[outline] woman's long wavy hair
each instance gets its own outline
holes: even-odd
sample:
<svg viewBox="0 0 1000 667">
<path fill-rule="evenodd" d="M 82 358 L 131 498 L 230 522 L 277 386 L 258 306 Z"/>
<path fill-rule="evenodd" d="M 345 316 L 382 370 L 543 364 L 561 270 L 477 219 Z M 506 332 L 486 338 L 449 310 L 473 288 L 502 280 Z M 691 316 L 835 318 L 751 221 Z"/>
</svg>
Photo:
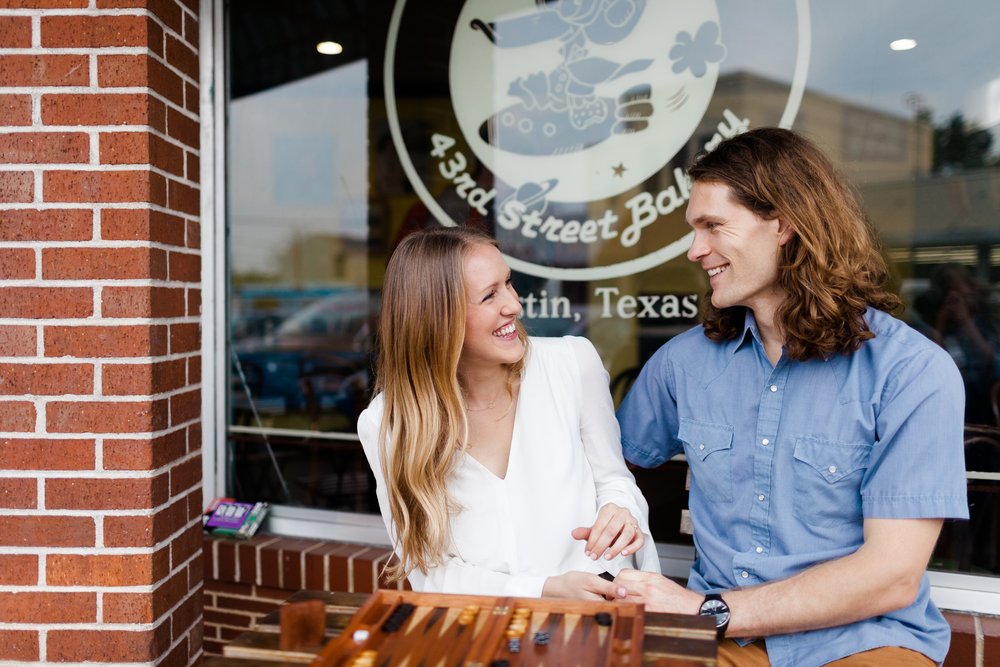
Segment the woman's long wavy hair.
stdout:
<svg viewBox="0 0 1000 667">
<path fill-rule="evenodd" d="M 867 306 L 893 313 L 900 306 L 900 299 L 884 287 L 889 271 L 855 193 L 818 145 L 791 131 L 777 128 L 760 128 L 726 139 L 714 150 L 699 157 L 687 172 L 693 182 L 719 183 L 729 187 L 732 199 L 764 219 L 781 218 L 793 232 L 793 238 L 779 249 L 777 285 L 787 297 L 775 314 L 776 322 L 783 329 L 788 357 L 799 360 L 829 357 L 837 353 L 848 354 L 857 350 L 863 342 L 874 336 L 863 319 Z M 714 341 L 731 340 L 742 333 L 746 309 L 740 306 L 718 309 L 711 304 L 711 288 L 701 307 L 705 334 Z"/>
<path fill-rule="evenodd" d="M 434 227 L 409 234 L 394 251 L 387 266 L 383 288 L 379 333 L 376 390 L 383 394 L 384 409 L 379 446 L 400 561 L 386 570 L 393 580 L 403 579 L 415 568 L 425 572 L 445 558 L 451 541 L 450 516 L 457 509 L 447 492 L 447 481 L 456 464 L 456 454 L 466 446 L 468 426 L 458 371 L 464 341 L 467 299 L 464 277 L 464 258 L 476 244 L 497 245 L 494 239 L 473 227 Z M 523 360 L 508 367 L 508 394 L 523 368 Z M 516 325 L 521 343 L 527 344 L 526 334 L 519 320 Z"/>
</svg>

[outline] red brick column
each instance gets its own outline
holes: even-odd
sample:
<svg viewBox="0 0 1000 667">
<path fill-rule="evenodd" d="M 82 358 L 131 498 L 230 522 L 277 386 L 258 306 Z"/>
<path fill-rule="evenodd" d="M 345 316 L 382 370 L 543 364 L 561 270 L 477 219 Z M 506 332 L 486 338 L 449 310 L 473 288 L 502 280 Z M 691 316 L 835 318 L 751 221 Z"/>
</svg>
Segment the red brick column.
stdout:
<svg viewBox="0 0 1000 667">
<path fill-rule="evenodd" d="M 0 0 L 0 281 L 0 504 L 0 660 L 192 664 L 201 654 L 202 613 L 200 371 L 200 288 L 198 36 L 198 0 Z"/>
</svg>

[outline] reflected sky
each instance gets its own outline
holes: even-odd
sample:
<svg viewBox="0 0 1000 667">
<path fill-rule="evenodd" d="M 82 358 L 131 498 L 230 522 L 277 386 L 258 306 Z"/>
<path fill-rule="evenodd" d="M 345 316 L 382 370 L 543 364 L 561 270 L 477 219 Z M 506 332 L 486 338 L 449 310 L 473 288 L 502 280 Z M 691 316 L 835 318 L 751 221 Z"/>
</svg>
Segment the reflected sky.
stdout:
<svg viewBox="0 0 1000 667">
<path fill-rule="evenodd" d="M 319 235 L 364 239 L 367 235 L 368 156 L 367 149 L 367 61 L 363 60 L 232 101 L 229 108 L 228 171 L 228 202 L 231 231 L 232 264 L 234 272 L 275 273 L 291 243 Z"/>
<path fill-rule="evenodd" d="M 717 2 L 726 54 L 721 75 L 745 70 L 781 81 L 791 81 L 798 39 L 796 5 L 808 5 L 811 31 L 807 90 L 907 118 L 923 108 L 937 125 L 957 111 L 970 121 L 995 132 L 994 154 L 1000 153 L 1000 51 L 996 48 L 1000 11 L 999 0 L 969 0 L 948 5 L 940 0 L 839 0 L 835 1 L 778 0 L 721 0 Z M 367 61 L 361 61 L 233 101 L 229 107 L 228 194 L 233 271 L 275 272 L 294 240 L 322 234 L 363 240 L 368 232 L 368 146 Z M 890 51 L 889 42 L 902 37 L 914 38 L 919 45 L 908 52 Z"/>
<path fill-rule="evenodd" d="M 838 0 L 834 2 L 809 2 L 811 33 L 811 53 L 807 89 L 901 116 L 912 116 L 918 104 L 930 110 L 935 123 L 941 123 L 957 110 L 983 128 L 1000 125 L 1000 53 L 997 49 L 997 29 L 1000 24 L 1000 3 L 995 0 L 969 0 L 949 5 L 940 0 Z M 724 64 L 723 73 L 747 69 L 784 81 L 790 80 L 786 64 L 796 39 L 795 4 L 792 0 L 722 0 L 717 4 L 725 17 L 723 38 L 731 55 Z M 918 46 L 910 51 L 894 52 L 888 43 L 903 36 L 917 40 Z M 726 24 L 740 28 L 726 31 Z"/>
</svg>

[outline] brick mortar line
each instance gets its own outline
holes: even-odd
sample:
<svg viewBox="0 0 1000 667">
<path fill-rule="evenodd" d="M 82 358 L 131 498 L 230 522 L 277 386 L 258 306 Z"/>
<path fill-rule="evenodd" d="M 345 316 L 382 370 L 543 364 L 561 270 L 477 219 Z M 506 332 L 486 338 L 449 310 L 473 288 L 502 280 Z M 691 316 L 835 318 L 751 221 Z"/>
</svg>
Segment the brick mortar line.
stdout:
<svg viewBox="0 0 1000 667">
<path fill-rule="evenodd" d="M 185 176 L 178 176 L 149 163 L 141 164 L 109 164 L 71 163 L 56 163 L 40 165 L 36 163 L 0 163 L 0 172 L 16 172 L 29 171 L 43 173 L 53 171 L 63 171 L 105 173 L 147 172 L 154 173 L 192 188 L 200 190 L 200 182 L 191 181 Z M 44 197 L 44 188 L 36 188 Z M 96 201 L 94 205 L 100 205 L 103 203 Z"/>
<path fill-rule="evenodd" d="M 112 46 L 82 47 L 78 46 L 70 47 L 46 47 L 41 45 L 28 47 L 10 47 L 0 48 L 0 56 L 27 56 L 50 55 L 54 56 L 67 55 L 89 56 L 94 55 L 148 55 L 162 60 L 162 58 L 148 47 L 144 46 Z"/>
<path fill-rule="evenodd" d="M 977 667 L 981 666 L 985 664 L 985 639 L 982 621 L 979 614 L 973 615 L 973 620 L 975 643 L 975 661 Z"/>
<path fill-rule="evenodd" d="M 206 623 L 206 625 L 210 625 L 214 628 L 221 629 L 227 629 L 242 632 L 248 631 L 249 627 L 245 627 L 235 626 L 229 624 L 219 623 Z M 257 619 L 266 615 L 267 614 L 261 614 L 256 618 L 250 619 L 255 622 Z M 215 641 L 221 641 L 225 642 L 226 640 L 219 639 Z M 275 604 L 281 604 L 279 602 Z"/>
<path fill-rule="evenodd" d="M 186 254 L 201 255 L 203 249 L 173 245 L 157 241 L 96 239 L 80 241 L 71 240 L 67 241 L 0 241 L 0 249 L 77 249 L 100 248 L 112 249 L 127 248 L 153 248 Z M 131 281 L 142 279 L 121 279 Z M 166 281 L 170 282 L 182 282 L 180 281 Z M 9 281 L 5 280 L 5 286 Z M 160 281 L 156 281 L 158 286 Z"/>
<path fill-rule="evenodd" d="M 42 480 L 57 479 L 92 479 L 97 480 L 120 479 L 153 479 L 197 457 L 201 451 L 194 451 L 181 456 L 170 463 L 151 470 L 120 470 L 116 469 L 57 470 L 42 470 L 0 469 L 0 478 L 22 478 Z M 64 508 L 26 509 L 6 508 L 0 510 L 0 516 L 77 516 L 92 517 L 96 514 L 102 516 L 155 516 L 179 499 L 188 495 L 203 483 L 199 482 L 175 496 L 171 496 L 167 502 L 153 508 L 87 510 Z M 183 529 L 189 528 L 196 523 L 192 518 Z"/>
<path fill-rule="evenodd" d="M 5 622 L 0 624 L 0 630 L 20 630 L 27 629 L 52 631 L 56 630 L 93 630 L 98 629 L 102 631 L 146 631 L 155 630 L 165 621 L 171 620 L 162 618 L 154 623 L 134 623 L 130 624 L 124 623 L 103 623 L 96 621 L 92 623 L 46 623 L 28 622 L 21 624 Z"/>
<path fill-rule="evenodd" d="M 95 164 L 88 162 L 62 162 L 58 163 L 52 162 L 41 163 L 35 162 L 2 162 L 0 166 L 0 171 L 40 171 L 44 173 L 50 171 L 99 172 L 105 173 L 147 171 L 157 173 L 173 180 L 191 184 L 195 187 L 201 187 L 198 182 L 191 181 L 184 176 L 178 176 L 151 163 L 101 163 Z"/>
<path fill-rule="evenodd" d="M 79 434 L 40 434 L 50 436 L 52 440 L 61 439 L 97 438 L 104 440 L 150 440 L 169 435 L 187 428 L 198 420 L 192 420 L 181 425 L 176 425 L 170 428 L 154 432 L 158 435 L 152 435 L 148 432 L 138 434 L 126 433 L 100 434 L 93 435 Z M 22 432 L 0 432 L 0 439 L 36 439 L 37 434 Z"/>
<path fill-rule="evenodd" d="M 257 595 L 238 593 L 232 593 L 227 591 L 211 590 L 206 587 L 205 592 L 206 595 L 220 596 L 226 598 L 244 601 L 273 601 L 272 598 L 267 598 Z M 256 588 L 257 584 L 247 584 L 242 582 L 236 585 L 241 585 L 250 588 Z M 219 603 L 219 599 L 215 599 L 215 605 Z M 273 600 L 276 602 L 282 602 L 285 600 Z M 263 612 L 248 612 L 245 613 L 265 613 Z M 205 584 L 212 584 L 210 581 Z M 230 583 L 229 585 L 235 585 Z"/>
<path fill-rule="evenodd" d="M 58 402 L 83 403 L 130 403 L 161 400 L 166 399 L 201 388 L 201 383 L 182 386 L 177 389 L 154 393 L 136 394 L 112 394 L 108 395 L 88 394 L 17 394 L 13 396 L 21 400 L 41 401 L 46 408 L 49 403 Z M 59 431 L 55 433 L 66 435 L 65 431 Z M 69 362 L 73 364 L 79 364 L 83 362 Z M 28 365 L 38 365 L 36 364 L 24 364 Z"/>
<path fill-rule="evenodd" d="M 198 43 L 192 44 L 184 37 L 165 24 L 161 18 L 146 8 L 50 8 L 0 9 L 0 16 L 36 16 L 40 18 L 50 16 L 85 16 L 96 17 L 119 16 L 145 16 L 152 19 L 163 31 L 165 36 L 169 34 L 176 37 L 198 53 Z M 182 15 L 181 22 L 183 27 L 183 17 L 185 13 L 190 15 L 196 20 L 201 21 L 200 17 L 181 3 L 177 3 Z"/>
<path fill-rule="evenodd" d="M 200 114 L 179 106 L 152 88 L 140 86 L 126 87 L 66 86 L 10 86 L 0 88 L 0 92 L 7 94 L 39 95 L 39 107 L 41 106 L 41 96 L 47 95 L 64 94 L 82 95 L 93 94 L 121 95 L 132 94 L 145 94 L 156 99 L 173 108 L 194 122 L 200 122 Z M 38 125 L 42 127 L 50 127 L 41 123 L 41 113 L 39 109 Z"/>
<path fill-rule="evenodd" d="M 176 324 L 196 324 L 199 316 L 185 316 L 174 318 L 116 318 L 98 317 L 76 318 L 47 318 L 42 326 L 158 326 L 166 326 Z M 39 320 L 36 318 L 0 318 L 0 326 L 11 326 L 22 325 L 26 326 Z M 128 287 L 146 287 L 147 285 L 116 284 L 100 285 L 63 285 L 47 284 L 35 286 L 56 288 L 63 287 L 113 287 L 117 286 Z M 139 359 L 158 359 L 177 354 L 187 353 L 171 353 L 160 355 L 146 355 L 135 357 L 114 357 L 112 358 Z M 111 359 L 112 357 L 80 357 L 80 358 Z M 185 283 L 184 286 L 192 287 L 201 283 Z"/>
<path fill-rule="evenodd" d="M 39 133 L 61 133 L 84 134 L 92 135 L 97 134 L 146 133 L 157 137 L 200 157 L 200 149 L 191 147 L 182 143 L 177 139 L 148 125 L 45 125 L 40 123 L 31 125 L 0 125 L 0 135 L 26 134 Z M 0 94 L 5 94 L 1 88 Z M 70 163 L 74 164 L 87 164 L 85 163 Z"/>
<path fill-rule="evenodd" d="M 259 612 L 252 612 L 240 609 L 230 608 L 223 608 L 205 605 L 203 608 L 205 612 L 212 612 L 230 614 L 238 616 L 245 616 L 249 622 L 257 619 L 262 615 L 266 615 Z M 219 623 L 210 623 L 216 626 L 222 625 Z M 259 598 L 254 598 L 254 600 L 259 600 Z"/>
<path fill-rule="evenodd" d="M 49 279 L 36 282 L 20 281 L 4 281 L 4 288 L 24 287 L 45 288 L 74 288 L 88 289 L 122 287 L 147 287 L 154 288 L 158 287 L 176 289 L 200 289 L 201 282 L 180 282 L 176 281 L 150 284 L 133 284 L 133 280 L 123 279 L 120 283 L 109 280 L 97 280 L 90 282 L 86 282 L 75 279 L 59 280 Z M 167 317 L 131 317 L 127 318 L 103 316 L 95 313 L 93 319 L 87 318 L 91 321 L 99 319 L 106 319 L 112 322 L 118 322 L 122 320 L 142 320 L 146 323 L 162 323 L 168 320 L 188 319 L 193 323 L 199 317 L 195 315 L 190 315 Z M 27 318 L 0 318 L 0 322 L 4 319 L 22 320 Z M 83 318 L 72 318 L 77 321 Z"/>
<path fill-rule="evenodd" d="M 32 365 L 96 365 L 100 367 L 104 365 L 104 362 L 87 362 L 67 361 L 65 357 L 43 357 L 38 359 L 27 357 L 0 357 L 0 364 L 17 365 L 15 364 Z M 108 362 L 109 365 L 133 365 L 137 366 L 148 365 L 150 361 L 135 361 L 131 360 L 124 362 Z M 79 394 L 55 394 L 46 396 L 77 395 Z M 177 360 L 189 358 L 181 356 Z M 0 463 L 0 469 L 2 469 L 2 463 Z"/>
<path fill-rule="evenodd" d="M 172 215 L 186 219 L 196 221 L 200 220 L 200 215 L 189 214 L 176 211 L 167 207 L 149 202 L 113 202 L 91 203 L 69 202 L 26 202 L 22 203 L 0 203 L 0 211 L 11 211 L 32 210 L 36 211 L 57 210 L 88 210 L 95 212 L 105 209 L 114 210 L 148 210 Z"/>
<path fill-rule="evenodd" d="M 22 394 L 22 398 L 0 401 L 0 405 L 6 402 L 31 401 L 38 407 L 46 411 L 50 403 L 77 403 L 114 405 L 162 401 L 194 391 L 203 389 L 199 383 L 184 386 L 172 392 L 162 392 L 155 394 L 111 395 L 106 396 L 73 394 L 40 396 L 32 394 Z M 109 434 L 101 433 L 79 434 L 75 432 L 58 431 L 51 433 L 43 433 L 47 436 L 57 436 L 61 439 L 75 439 L 106 438 Z M 183 422 L 190 424 L 196 423 L 201 420 L 197 418 Z M 0 470 L 4 470 L 0 463 Z"/>
</svg>

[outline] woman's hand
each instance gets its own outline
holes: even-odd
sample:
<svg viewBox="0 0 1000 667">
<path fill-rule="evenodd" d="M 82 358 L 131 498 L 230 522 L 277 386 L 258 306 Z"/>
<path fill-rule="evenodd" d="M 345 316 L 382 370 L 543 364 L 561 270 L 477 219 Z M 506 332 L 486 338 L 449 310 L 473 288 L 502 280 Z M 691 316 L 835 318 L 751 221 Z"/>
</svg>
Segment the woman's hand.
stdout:
<svg viewBox="0 0 1000 667">
<path fill-rule="evenodd" d="M 608 503 L 601 507 L 593 525 L 589 527 L 578 527 L 570 533 L 575 540 L 586 540 L 585 554 L 596 561 L 603 555 L 608 561 L 620 555 L 633 555 L 643 546 L 645 539 L 639 527 L 637 519 L 626 509 L 613 503 Z"/>
<path fill-rule="evenodd" d="M 616 578 L 614 583 L 618 597 L 625 597 L 626 601 L 643 603 L 648 611 L 690 614 L 697 614 L 703 599 L 703 595 L 687 589 L 660 574 L 630 569 L 623 569 Z"/>
<path fill-rule="evenodd" d="M 548 577 L 543 585 L 542 596 L 547 597 L 571 598 L 591 600 L 610 600 L 624 595 L 625 589 L 595 574 L 579 571 L 570 571 L 561 575 Z"/>
</svg>

